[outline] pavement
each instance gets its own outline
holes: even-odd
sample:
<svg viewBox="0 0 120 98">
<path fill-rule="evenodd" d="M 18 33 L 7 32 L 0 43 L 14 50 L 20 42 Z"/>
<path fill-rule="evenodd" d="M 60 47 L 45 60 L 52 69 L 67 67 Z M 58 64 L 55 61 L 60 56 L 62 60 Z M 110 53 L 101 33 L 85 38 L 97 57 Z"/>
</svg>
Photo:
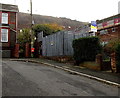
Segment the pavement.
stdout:
<svg viewBox="0 0 120 98">
<path fill-rule="evenodd" d="M 103 82 L 110 85 L 116 86 L 120 88 L 120 73 L 113 73 L 110 71 L 97 71 L 85 68 L 85 67 L 76 66 L 72 64 L 68 63 L 60 63 L 56 61 L 46 59 L 38 58 L 28 58 L 22 59 L 18 58 L 20 59 L 11 59 L 9 60 L 18 61 L 29 62 L 42 64 L 53 67 L 61 69 L 67 71 L 71 74 L 74 74 L 90 78 L 91 79 L 97 80 L 98 81 Z"/>
</svg>

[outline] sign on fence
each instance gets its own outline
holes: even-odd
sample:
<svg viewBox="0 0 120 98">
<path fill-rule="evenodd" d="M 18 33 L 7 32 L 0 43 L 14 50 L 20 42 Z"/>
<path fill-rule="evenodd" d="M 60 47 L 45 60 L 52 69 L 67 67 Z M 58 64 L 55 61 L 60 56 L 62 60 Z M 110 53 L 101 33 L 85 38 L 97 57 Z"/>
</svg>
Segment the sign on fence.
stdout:
<svg viewBox="0 0 120 98">
<path fill-rule="evenodd" d="M 97 32 L 97 25 L 96 21 L 91 21 L 91 31 L 96 32 Z"/>
</svg>

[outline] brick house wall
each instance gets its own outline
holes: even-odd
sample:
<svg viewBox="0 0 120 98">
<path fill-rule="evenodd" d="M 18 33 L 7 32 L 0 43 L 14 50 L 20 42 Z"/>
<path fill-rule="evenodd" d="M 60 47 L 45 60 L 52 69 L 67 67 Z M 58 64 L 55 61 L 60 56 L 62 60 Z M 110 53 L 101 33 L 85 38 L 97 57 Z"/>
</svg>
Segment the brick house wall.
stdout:
<svg viewBox="0 0 120 98">
<path fill-rule="evenodd" d="M 114 26 L 107 28 L 99 30 L 97 30 L 99 31 L 95 34 L 100 37 L 101 42 L 108 42 L 113 39 L 118 38 L 120 38 L 120 25 L 116 25 L 118 26 Z M 108 33 L 101 34 L 100 32 L 104 30 L 107 30 L 103 32 L 107 32 Z M 114 29 L 114 30 L 113 31 L 113 29 Z"/>
<path fill-rule="evenodd" d="M 97 20 L 98 29 L 96 33 L 96 35 L 100 37 L 101 42 L 106 43 L 113 39 L 118 38 L 120 38 L 120 14 L 117 14 L 117 15 L 106 18 L 102 20 Z"/>
<path fill-rule="evenodd" d="M 0 47 L 2 47 L 2 53 L 2 57 L 11 57 L 13 56 L 12 52 L 13 53 L 15 47 L 16 41 L 17 26 L 17 18 L 18 6 L 14 5 L 4 4 L 0 4 L 2 7 L 0 9 L 0 41 L 2 44 L 2 46 L 1 45 Z M 3 28 L 5 31 L 6 29 L 8 33 L 7 35 L 8 39 L 5 43 L 5 41 L 2 41 L 2 32 Z M 4 19 L 2 15 L 5 14 L 3 13 L 7 14 L 7 17 L 5 18 Z M 7 22 L 5 23 L 6 22 L 1 22 L 3 21 L 2 20 Z"/>
</svg>

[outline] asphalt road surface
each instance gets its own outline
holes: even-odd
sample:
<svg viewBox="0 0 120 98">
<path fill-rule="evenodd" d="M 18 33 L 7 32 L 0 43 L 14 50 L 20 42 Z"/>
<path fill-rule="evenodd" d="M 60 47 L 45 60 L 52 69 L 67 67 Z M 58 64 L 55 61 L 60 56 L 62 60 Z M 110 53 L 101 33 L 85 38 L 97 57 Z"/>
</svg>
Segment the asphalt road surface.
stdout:
<svg viewBox="0 0 120 98">
<path fill-rule="evenodd" d="M 2 96 L 119 96 L 120 91 L 117 87 L 108 85 L 91 79 L 76 75 L 73 75 L 69 73 L 59 69 L 51 67 L 45 65 L 32 63 L 28 62 L 21 62 L 15 61 L 3 60 L 2 63 Z"/>
</svg>

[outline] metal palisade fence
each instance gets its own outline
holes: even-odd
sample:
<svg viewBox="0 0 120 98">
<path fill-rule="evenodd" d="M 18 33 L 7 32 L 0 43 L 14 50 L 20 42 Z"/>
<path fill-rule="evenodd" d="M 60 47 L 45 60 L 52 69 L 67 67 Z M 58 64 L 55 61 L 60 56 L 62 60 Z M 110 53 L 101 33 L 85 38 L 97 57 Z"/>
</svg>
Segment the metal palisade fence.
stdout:
<svg viewBox="0 0 120 98">
<path fill-rule="evenodd" d="M 73 51 L 72 44 L 73 40 L 76 39 L 83 37 L 92 36 L 91 34 L 87 32 L 85 33 L 76 33 L 73 31 L 60 31 L 62 32 L 58 32 L 52 35 L 51 35 L 44 37 L 43 36 L 42 43 L 42 55 L 45 56 L 71 56 L 73 55 Z"/>
</svg>

